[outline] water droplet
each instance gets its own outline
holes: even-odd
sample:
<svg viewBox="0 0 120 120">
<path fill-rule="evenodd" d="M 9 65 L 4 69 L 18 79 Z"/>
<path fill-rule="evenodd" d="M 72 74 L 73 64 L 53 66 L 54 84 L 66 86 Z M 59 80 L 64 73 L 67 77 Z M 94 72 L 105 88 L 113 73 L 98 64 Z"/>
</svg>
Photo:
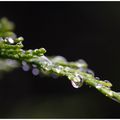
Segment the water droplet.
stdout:
<svg viewBox="0 0 120 120">
<path fill-rule="evenodd" d="M 55 68 L 56 72 L 59 73 L 60 73 L 63 68 L 63 66 L 58 66 L 56 67 Z"/>
<path fill-rule="evenodd" d="M 94 72 L 90 69 L 87 69 L 86 72 L 87 73 L 92 75 L 95 76 Z"/>
<path fill-rule="evenodd" d="M 71 80 L 71 83 L 74 88 L 79 88 L 79 85 L 75 84 L 77 83 Z"/>
<path fill-rule="evenodd" d="M 29 65 L 25 65 L 21 67 L 23 68 L 22 69 L 25 71 L 29 71 L 30 67 Z"/>
<path fill-rule="evenodd" d="M 70 67 L 65 67 L 64 69 L 65 71 L 69 71 L 70 69 Z"/>
<path fill-rule="evenodd" d="M 84 61 L 86 60 L 80 59 L 76 62 L 79 62 L 81 64 L 88 64 Z"/>
<path fill-rule="evenodd" d="M 24 39 L 25 38 L 21 37 L 16 38 L 21 41 L 24 40 Z"/>
<path fill-rule="evenodd" d="M 97 84 L 96 87 L 97 89 L 102 88 L 102 84 Z"/>
<path fill-rule="evenodd" d="M 51 61 L 56 62 L 67 62 L 67 60 L 62 56 L 57 56 L 51 59 L 53 60 Z"/>
<path fill-rule="evenodd" d="M 52 63 L 48 58 L 43 55 L 44 56 L 40 56 L 37 61 L 43 63 L 43 65 L 51 66 L 52 64 Z"/>
<path fill-rule="evenodd" d="M 22 69 L 25 71 L 29 71 L 30 67 L 25 61 L 22 61 L 22 66 L 23 64 Z"/>
<path fill-rule="evenodd" d="M 79 75 L 75 77 L 74 77 L 72 81 L 71 79 L 71 83 L 74 88 L 80 88 L 83 84 L 83 80 L 81 76 Z"/>
<path fill-rule="evenodd" d="M 95 79 L 100 80 L 100 78 L 99 77 L 95 77 Z"/>
<path fill-rule="evenodd" d="M 13 38 L 9 37 L 4 38 L 6 39 L 9 44 L 14 44 L 14 42 Z"/>
<path fill-rule="evenodd" d="M 108 83 L 112 83 L 110 81 L 106 80 L 104 80 L 104 82 Z"/>
<path fill-rule="evenodd" d="M 36 76 L 39 74 L 39 69 L 35 68 L 33 69 L 32 70 L 32 74 Z"/>
<path fill-rule="evenodd" d="M 25 50 L 21 49 L 20 48 L 20 52 L 23 54 L 25 54 Z"/>
</svg>

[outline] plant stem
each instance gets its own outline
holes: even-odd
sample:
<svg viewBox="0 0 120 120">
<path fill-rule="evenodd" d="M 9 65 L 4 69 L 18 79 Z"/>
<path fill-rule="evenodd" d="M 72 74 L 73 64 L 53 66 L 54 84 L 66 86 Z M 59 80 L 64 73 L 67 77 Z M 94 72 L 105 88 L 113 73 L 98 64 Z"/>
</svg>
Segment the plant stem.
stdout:
<svg viewBox="0 0 120 120">
<path fill-rule="evenodd" d="M 16 38 L 15 36 L 13 38 L 13 34 L 14 35 L 16 34 L 12 32 L 13 28 L 12 24 L 7 19 L 3 19 L 0 21 L 0 25 L 2 26 L 0 30 L 0 37 L 1 35 L 0 42 L 0 57 L 3 58 L 11 59 L 19 61 L 21 64 L 23 60 L 25 62 L 28 64 L 32 65 L 36 65 L 37 68 L 43 72 L 43 74 L 50 76 L 51 74 L 55 74 L 58 76 L 65 76 L 71 81 L 73 86 L 76 88 L 78 88 L 82 86 L 83 84 L 84 83 L 95 88 L 96 89 L 107 97 L 108 97 L 118 102 L 120 102 L 120 94 L 111 90 L 112 85 L 109 81 L 105 81 L 97 79 L 93 74 L 88 73 L 88 67 L 87 63 L 82 60 L 80 60 L 73 62 L 68 62 L 64 57 L 60 56 L 56 56 L 52 57 L 48 56 L 44 56 L 44 53 L 47 51 L 43 48 L 32 50 L 25 50 L 24 51 L 22 41 L 25 40 L 21 37 Z M 11 32 L 12 34 L 10 34 Z"/>
</svg>

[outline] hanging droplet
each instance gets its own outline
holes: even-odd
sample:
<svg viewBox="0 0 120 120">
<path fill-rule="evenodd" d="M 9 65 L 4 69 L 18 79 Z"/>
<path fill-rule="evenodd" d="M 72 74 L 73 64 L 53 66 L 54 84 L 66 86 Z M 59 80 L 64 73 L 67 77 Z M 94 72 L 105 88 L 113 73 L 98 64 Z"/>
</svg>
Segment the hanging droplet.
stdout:
<svg viewBox="0 0 120 120">
<path fill-rule="evenodd" d="M 32 70 L 32 74 L 36 76 L 39 75 L 39 69 L 35 68 L 33 69 Z"/>
<path fill-rule="evenodd" d="M 102 84 L 97 84 L 96 87 L 98 89 L 103 87 Z"/>
<path fill-rule="evenodd" d="M 73 78 L 75 79 L 71 80 L 71 83 L 74 88 L 80 88 L 83 84 L 83 80 L 81 76 L 79 75 L 75 77 Z"/>
<path fill-rule="evenodd" d="M 14 44 L 14 42 L 13 38 L 9 37 L 4 38 L 6 39 L 9 44 Z"/>
<path fill-rule="evenodd" d="M 79 85 L 77 84 L 75 83 L 77 82 L 71 81 L 72 86 L 75 88 L 79 88 Z"/>
<path fill-rule="evenodd" d="M 86 66 L 88 64 L 83 60 L 79 60 L 77 61 L 76 62 L 76 66 L 79 68 Z"/>
<path fill-rule="evenodd" d="M 92 75 L 95 76 L 94 72 L 90 69 L 87 69 L 86 72 L 87 73 Z"/>
<path fill-rule="evenodd" d="M 25 71 L 29 71 L 30 67 L 28 65 L 24 65 L 23 67 L 22 65 L 22 69 Z"/>
<path fill-rule="evenodd" d="M 40 56 L 39 58 L 39 62 L 45 62 L 51 64 L 53 63 L 48 59 L 48 58 L 43 55 L 44 56 Z"/>
</svg>

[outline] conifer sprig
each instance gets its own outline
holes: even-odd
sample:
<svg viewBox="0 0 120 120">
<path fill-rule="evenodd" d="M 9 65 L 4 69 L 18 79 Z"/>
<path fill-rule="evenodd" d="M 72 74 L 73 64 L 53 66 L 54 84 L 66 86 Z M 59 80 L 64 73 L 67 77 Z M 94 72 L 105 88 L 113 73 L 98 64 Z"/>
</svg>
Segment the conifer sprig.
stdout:
<svg viewBox="0 0 120 120">
<path fill-rule="evenodd" d="M 16 34 L 13 32 L 14 28 L 14 24 L 6 19 L 7 18 L 2 18 L 0 21 L 0 54 L 1 62 L 4 58 L 4 61 L 9 59 L 16 61 L 16 63 L 20 63 L 23 67 L 24 70 L 29 70 L 29 65 L 34 68 L 33 74 L 36 75 L 38 75 L 40 70 L 44 75 L 49 76 L 53 75 L 58 76 L 66 76 L 71 82 L 73 86 L 73 87 L 77 88 L 81 87 L 84 83 L 88 85 L 93 87 L 106 96 L 118 102 L 120 102 L 120 93 L 111 90 L 112 85 L 109 81 L 105 80 L 101 80 L 97 77 L 95 77 L 94 73 L 92 70 L 88 69 L 88 67 L 87 63 L 83 60 L 81 60 L 81 59 L 74 62 L 68 62 L 64 57 L 60 56 L 45 56 L 46 50 L 43 48 L 41 48 L 33 50 L 25 50 L 23 49 L 24 45 L 22 43 L 24 39 L 22 38 L 24 37 L 16 37 Z M 2 68 L 0 65 L 0 70 L 2 70 Z M 6 62 L 3 63 L 6 64 Z"/>
</svg>

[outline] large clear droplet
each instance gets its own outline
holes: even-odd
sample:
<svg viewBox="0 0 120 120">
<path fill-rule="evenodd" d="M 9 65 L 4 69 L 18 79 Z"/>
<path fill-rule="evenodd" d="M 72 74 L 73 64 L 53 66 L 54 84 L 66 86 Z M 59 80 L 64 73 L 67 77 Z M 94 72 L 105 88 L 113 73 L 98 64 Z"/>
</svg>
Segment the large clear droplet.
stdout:
<svg viewBox="0 0 120 120">
<path fill-rule="evenodd" d="M 72 86 L 75 88 L 79 88 L 79 85 L 77 84 L 75 83 L 77 82 L 71 81 Z"/>
<path fill-rule="evenodd" d="M 37 68 L 33 68 L 32 70 L 32 74 L 36 76 L 39 75 L 39 70 Z"/>
<path fill-rule="evenodd" d="M 71 80 L 71 83 L 74 88 L 80 88 L 83 84 L 83 80 L 81 76 L 79 75 L 75 77 L 73 78 L 75 79 Z"/>
</svg>

